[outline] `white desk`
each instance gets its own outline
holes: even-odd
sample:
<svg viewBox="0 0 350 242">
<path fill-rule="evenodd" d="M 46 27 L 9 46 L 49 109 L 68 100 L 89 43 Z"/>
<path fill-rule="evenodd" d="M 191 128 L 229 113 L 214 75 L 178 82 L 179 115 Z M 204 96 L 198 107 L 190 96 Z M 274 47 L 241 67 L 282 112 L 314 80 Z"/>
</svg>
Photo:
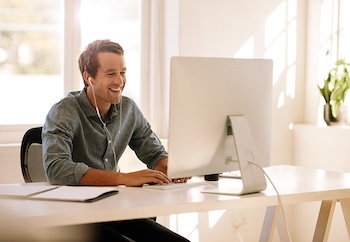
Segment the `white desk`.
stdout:
<svg viewBox="0 0 350 242">
<path fill-rule="evenodd" d="M 120 187 L 119 194 L 91 203 L 44 201 L 13 199 L 0 199 L 0 205 L 14 212 L 22 221 L 26 221 L 41 227 L 78 224 L 159 216 L 190 212 L 199 212 L 224 209 L 234 209 L 258 207 L 267 207 L 263 230 L 261 234 L 261 241 L 267 241 L 271 240 L 274 229 L 278 224 L 280 213 L 276 193 L 269 183 L 265 191 L 258 193 L 241 196 L 217 195 L 201 193 L 202 189 L 216 185 L 222 185 L 233 184 L 241 181 L 236 179 L 220 179 L 219 183 L 211 182 L 211 185 L 206 185 L 167 191 L 151 190 L 142 188 Z M 341 202 L 348 230 L 350 232 L 350 173 L 341 173 L 290 166 L 274 166 L 265 169 L 277 188 L 284 204 L 292 204 L 323 200 L 314 238 L 315 241 L 326 240 L 335 203 L 339 201 Z M 279 229 L 281 240 L 288 240 L 283 234 L 283 226 Z"/>
</svg>

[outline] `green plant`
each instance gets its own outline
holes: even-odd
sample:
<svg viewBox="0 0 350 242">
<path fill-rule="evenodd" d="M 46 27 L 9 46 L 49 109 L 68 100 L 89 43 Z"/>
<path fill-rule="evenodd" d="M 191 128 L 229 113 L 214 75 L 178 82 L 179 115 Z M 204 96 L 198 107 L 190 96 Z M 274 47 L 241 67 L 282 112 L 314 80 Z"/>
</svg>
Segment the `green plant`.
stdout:
<svg viewBox="0 0 350 242">
<path fill-rule="evenodd" d="M 350 68 L 350 63 L 346 63 L 345 59 L 340 59 L 336 61 L 335 66 L 329 70 L 327 79 L 324 80 L 324 85 L 318 87 L 326 103 L 327 104 L 331 105 L 331 109 L 333 117 L 337 117 L 341 106 L 344 102 L 348 91 L 350 88 L 350 77 L 348 68 Z"/>
</svg>

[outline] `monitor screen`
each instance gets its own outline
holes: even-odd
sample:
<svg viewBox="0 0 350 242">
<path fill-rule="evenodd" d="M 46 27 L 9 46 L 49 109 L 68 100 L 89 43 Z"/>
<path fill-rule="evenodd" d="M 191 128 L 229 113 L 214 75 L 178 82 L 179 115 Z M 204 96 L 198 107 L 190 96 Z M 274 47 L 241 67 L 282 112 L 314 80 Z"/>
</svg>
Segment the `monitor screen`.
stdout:
<svg viewBox="0 0 350 242">
<path fill-rule="evenodd" d="M 271 146 L 272 96 L 272 60 L 260 59 L 217 58 L 207 57 L 172 57 L 171 61 L 170 86 L 169 142 L 168 147 L 169 154 L 168 177 L 173 178 L 220 173 L 229 171 L 240 170 L 239 162 L 230 162 L 230 160 L 237 160 L 237 148 L 231 138 L 232 134 L 228 117 L 234 115 L 242 116 L 247 120 L 256 149 L 253 162 L 262 167 L 270 166 Z"/>
</svg>

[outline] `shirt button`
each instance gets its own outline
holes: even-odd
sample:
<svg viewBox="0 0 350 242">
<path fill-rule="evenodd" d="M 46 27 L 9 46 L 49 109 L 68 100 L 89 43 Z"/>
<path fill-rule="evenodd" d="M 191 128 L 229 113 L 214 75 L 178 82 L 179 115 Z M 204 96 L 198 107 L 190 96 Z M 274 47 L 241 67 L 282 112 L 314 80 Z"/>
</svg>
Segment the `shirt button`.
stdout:
<svg viewBox="0 0 350 242">
<path fill-rule="evenodd" d="M 105 158 L 105 162 L 108 162 L 108 158 Z"/>
</svg>

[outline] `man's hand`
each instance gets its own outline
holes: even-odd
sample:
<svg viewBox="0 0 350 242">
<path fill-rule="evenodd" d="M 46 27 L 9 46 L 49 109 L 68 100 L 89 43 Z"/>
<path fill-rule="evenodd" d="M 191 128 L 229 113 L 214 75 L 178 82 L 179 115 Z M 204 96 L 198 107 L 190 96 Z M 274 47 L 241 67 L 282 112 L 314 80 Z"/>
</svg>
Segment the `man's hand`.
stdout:
<svg viewBox="0 0 350 242">
<path fill-rule="evenodd" d="M 154 168 L 156 170 L 162 171 L 165 174 L 167 174 L 167 168 L 168 162 L 168 158 L 164 158 L 164 159 L 158 161 Z M 175 183 L 185 183 L 190 179 L 193 177 L 185 177 L 183 178 L 172 179 L 171 181 Z"/>
<path fill-rule="evenodd" d="M 119 183 L 126 186 L 140 186 L 144 184 L 161 184 L 159 185 L 171 183 L 170 182 L 172 181 L 162 172 L 157 170 L 145 169 L 147 170 L 143 170 L 129 173 L 120 173 L 119 180 L 118 184 Z"/>
<path fill-rule="evenodd" d="M 183 178 L 172 179 L 172 182 L 177 183 L 185 183 L 190 179 L 193 177 L 185 177 Z"/>
<path fill-rule="evenodd" d="M 92 168 L 87 171 L 80 180 L 79 185 L 93 185 L 114 186 L 118 185 L 133 186 L 140 186 L 147 183 L 162 184 L 172 182 L 163 172 L 156 170 L 147 169 L 139 171 L 129 173 L 125 173 L 106 170 L 101 170 Z"/>
<path fill-rule="evenodd" d="M 187 177 L 175 179 L 171 179 L 167 177 L 167 165 L 168 159 L 166 158 L 159 161 L 154 168 L 154 170 L 148 169 L 127 173 L 117 172 L 105 170 L 89 169 L 83 176 L 80 180 L 79 185 L 102 185 L 113 186 L 117 185 L 134 186 L 141 186 L 144 184 L 167 184 L 171 182 L 178 183 L 186 183 L 192 177 Z"/>
</svg>

